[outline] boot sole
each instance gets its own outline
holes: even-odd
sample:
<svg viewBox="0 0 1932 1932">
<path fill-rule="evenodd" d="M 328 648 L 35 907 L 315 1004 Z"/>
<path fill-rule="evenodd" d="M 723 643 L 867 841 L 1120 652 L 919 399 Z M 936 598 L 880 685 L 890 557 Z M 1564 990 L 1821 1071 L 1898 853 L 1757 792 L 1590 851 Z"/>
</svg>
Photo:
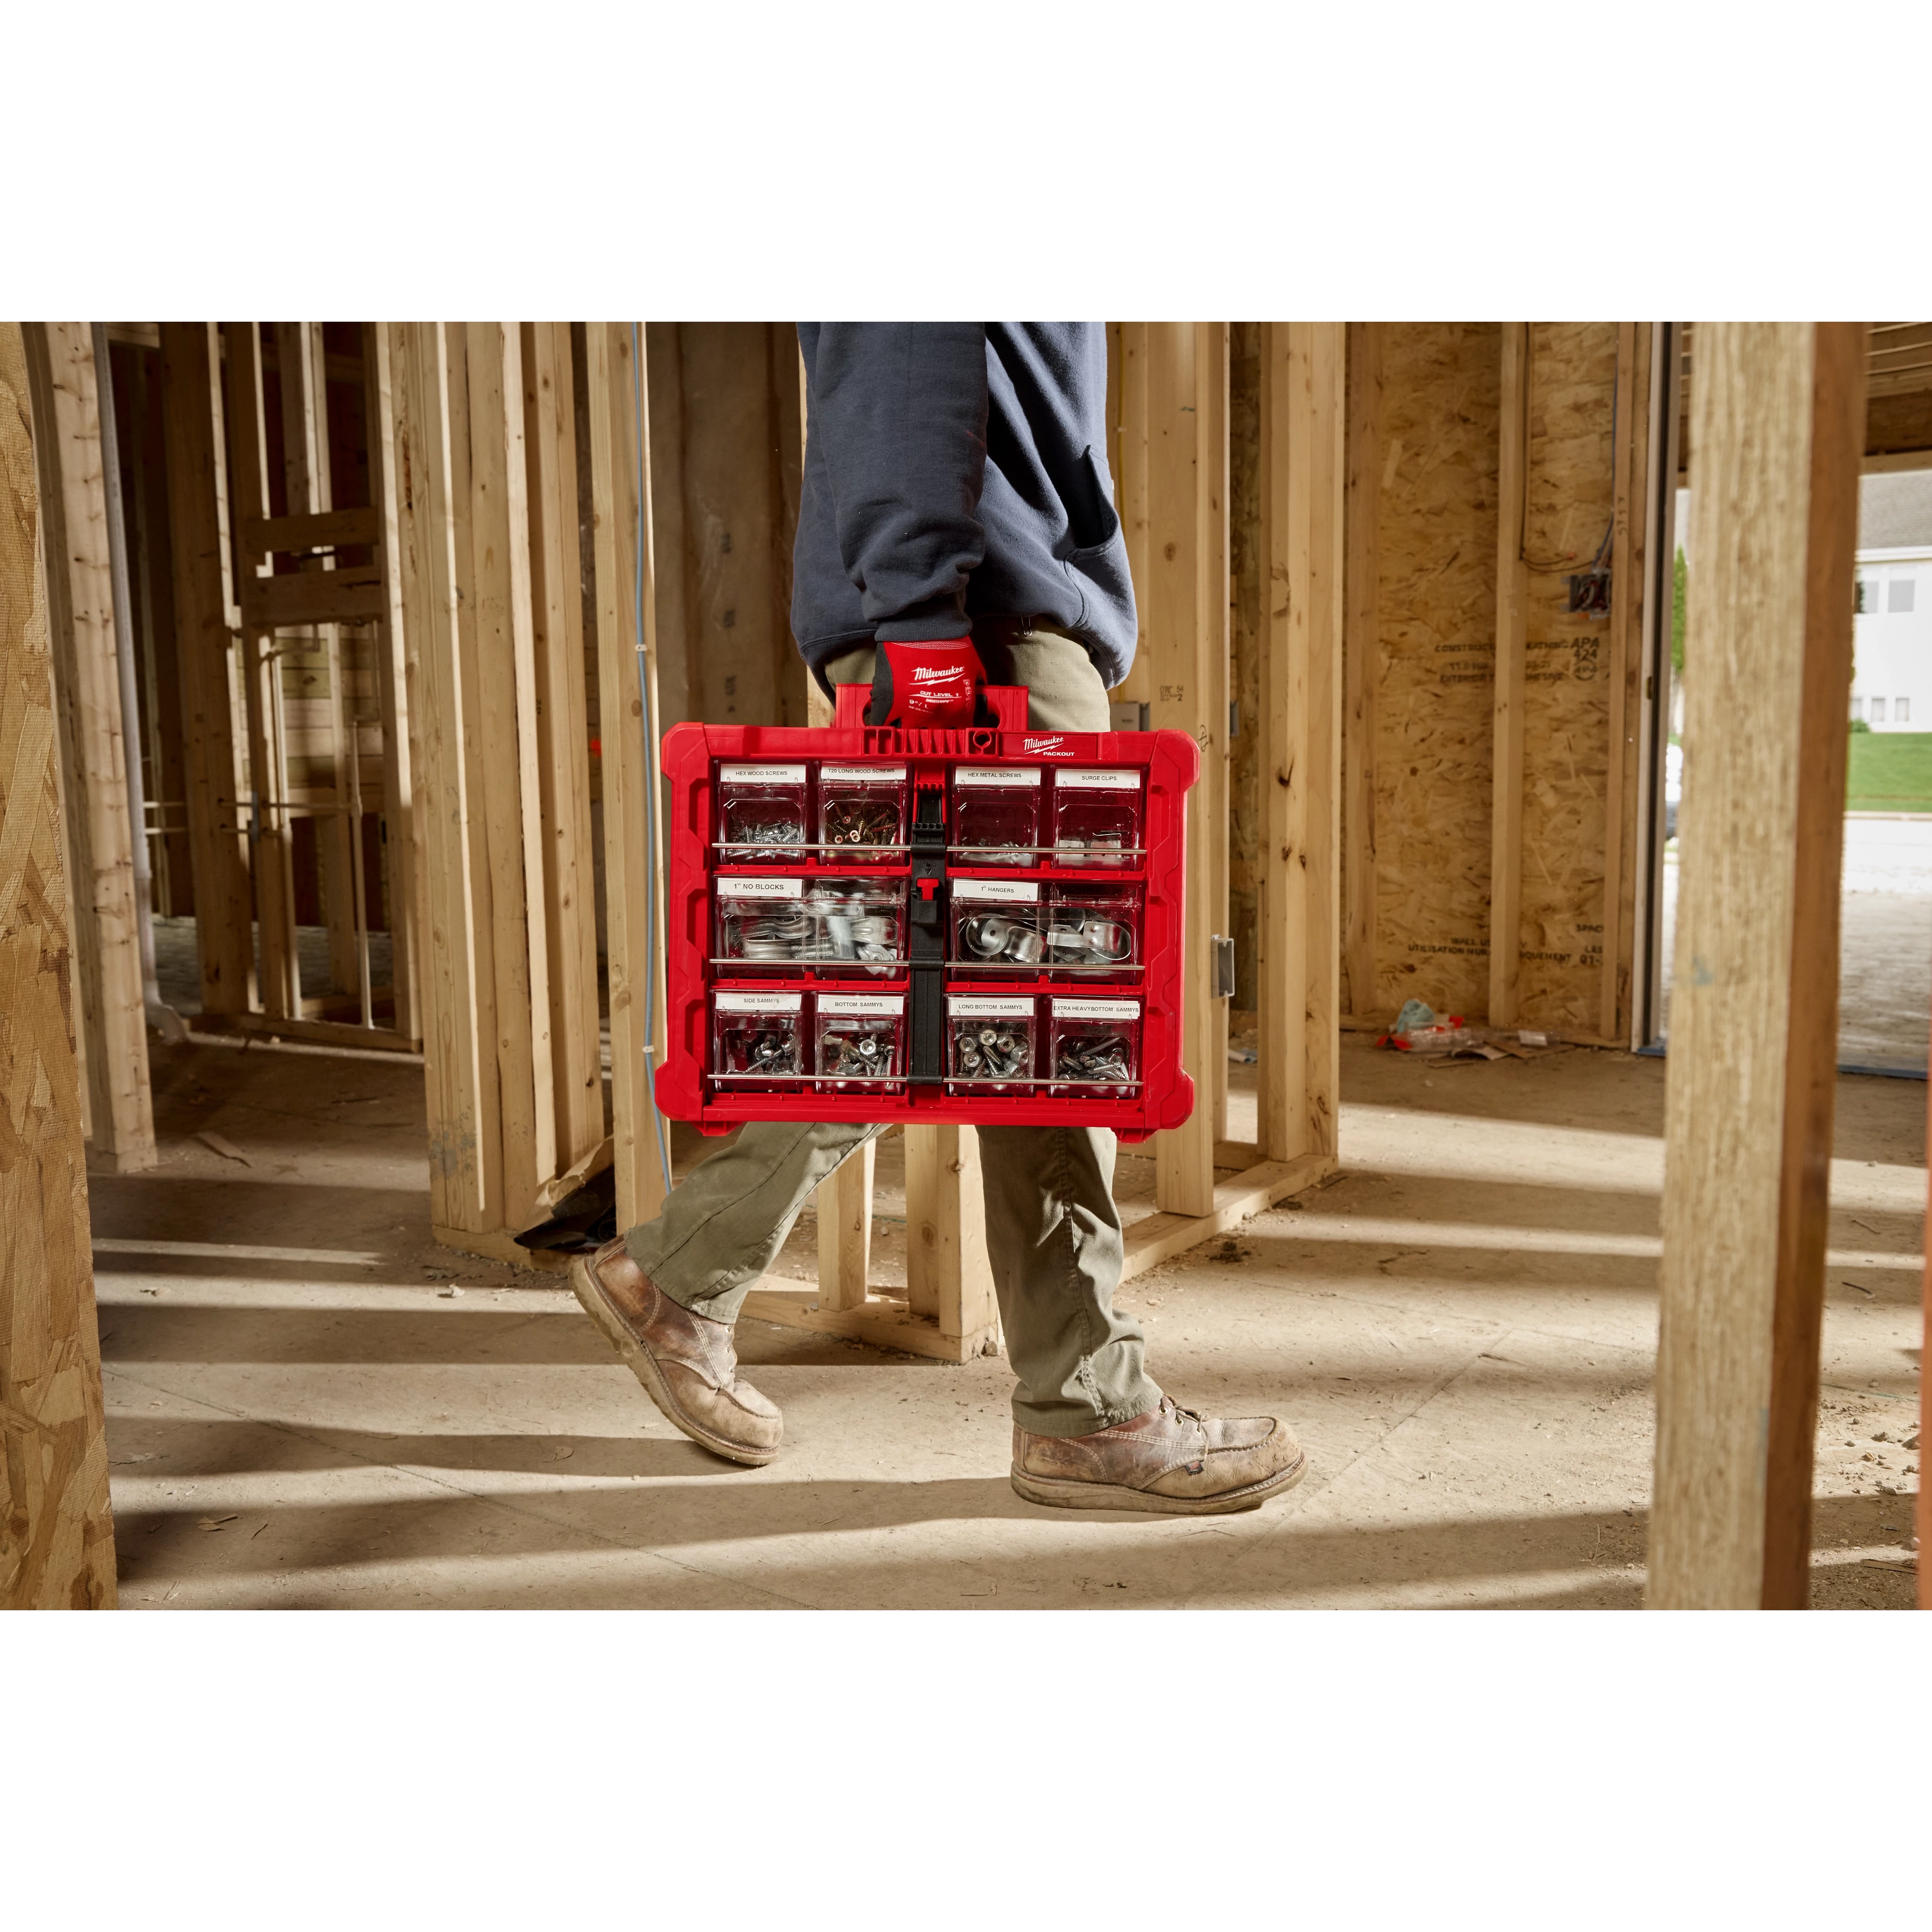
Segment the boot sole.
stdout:
<svg viewBox="0 0 1932 1932">
<path fill-rule="evenodd" d="M 1011 1471 L 1012 1488 L 1024 1499 L 1045 1507 L 1187 1516 L 1245 1512 L 1298 1484 L 1306 1473 L 1307 1460 L 1305 1450 L 1288 1468 L 1241 1489 L 1204 1498 L 1175 1498 L 1126 1486 L 1032 1476 L 1015 1466 Z"/>
<path fill-rule="evenodd" d="M 580 1305 L 616 1349 L 665 1419 L 688 1438 L 723 1459 L 746 1466 L 764 1466 L 775 1460 L 778 1450 L 749 1448 L 728 1442 L 682 1412 L 654 1359 L 611 1308 L 590 1273 L 587 1257 L 573 1259 L 567 1277 Z"/>
</svg>

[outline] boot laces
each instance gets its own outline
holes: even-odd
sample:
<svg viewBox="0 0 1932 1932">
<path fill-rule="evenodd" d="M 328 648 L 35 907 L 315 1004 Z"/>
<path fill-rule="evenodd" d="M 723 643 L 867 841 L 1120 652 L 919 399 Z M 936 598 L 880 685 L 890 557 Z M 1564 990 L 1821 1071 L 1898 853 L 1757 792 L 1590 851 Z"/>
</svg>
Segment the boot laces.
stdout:
<svg viewBox="0 0 1932 1932">
<path fill-rule="evenodd" d="M 1199 1430 L 1204 1448 L 1208 1438 L 1207 1419 L 1201 1412 L 1180 1404 L 1171 1397 L 1162 1395 L 1162 1408 L 1170 1413 L 1177 1422 L 1191 1422 Z"/>
</svg>

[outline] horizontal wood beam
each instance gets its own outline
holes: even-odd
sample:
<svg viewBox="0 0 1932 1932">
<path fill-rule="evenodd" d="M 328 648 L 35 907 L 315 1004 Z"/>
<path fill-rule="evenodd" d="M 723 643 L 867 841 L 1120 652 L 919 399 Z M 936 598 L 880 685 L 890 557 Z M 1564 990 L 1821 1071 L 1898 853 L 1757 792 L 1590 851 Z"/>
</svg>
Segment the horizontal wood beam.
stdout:
<svg viewBox="0 0 1932 1932">
<path fill-rule="evenodd" d="M 266 1014 L 190 1015 L 185 1020 L 190 1034 L 281 1040 L 352 1049 L 421 1057 L 422 1042 L 383 1027 L 364 1028 L 358 1022 L 272 1017 Z"/>
<path fill-rule="evenodd" d="M 862 1306 L 836 1310 L 821 1304 L 819 1289 L 767 1274 L 747 1296 L 741 1312 L 743 1317 L 842 1337 L 878 1347 L 950 1362 L 965 1362 L 998 1351 L 998 1324 L 986 1324 L 968 1334 L 956 1336 L 945 1333 L 937 1318 L 914 1313 L 904 1300 L 880 1295 L 871 1295 Z"/>
<path fill-rule="evenodd" d="M 381 567 L 374 566 L 332 571 L 303 572 L 266 578 L 244 577 L 240 582 L 240 601 L 244 628 L 253 631 L 327 623 L 374 622 L 387 614 L 388 596 Z"/>
<path fill-rule="evenodd" d="M 1315 1185 L 1335 1168 L 1333 1156 L 1310 1154 L 1286 1162 L 1263 1162 L 1215 1185 L 1210 1210 L 1202 1216 L 1158 1214 L 1143 1218 L 1127 1228 L 1122 1280 L 1129 1279 L 1186 1252 L 1212 1237 L 1229 1232 L 1246 1219 Z"/>
<path fill-rule="evenodd" d="M 251 516 L 243 520 L 243 546 L 245 551 L 280 553 L 315 549 L 379 544 L 383 540 L 383 514 L 379 508 L 359 507 L 280 517 Z"/>
</svg>

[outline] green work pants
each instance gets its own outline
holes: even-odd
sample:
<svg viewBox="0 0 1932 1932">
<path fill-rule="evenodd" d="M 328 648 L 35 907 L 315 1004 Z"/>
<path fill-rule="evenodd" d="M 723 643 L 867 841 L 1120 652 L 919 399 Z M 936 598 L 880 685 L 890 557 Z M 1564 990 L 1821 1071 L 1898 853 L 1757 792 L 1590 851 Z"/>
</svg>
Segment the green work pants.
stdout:
<svg viewBox="0 0 1932 1932">
<path fill-rule="evenodd" d="M 1013 1416 L 1025 1430 L 1059 1438 L 1084 1435 L 1153 1410 L 1161 1392 L 1144 1372 L 1143 1331 L 1112 1305 L 1124 1256 L 1121 1223 L 1112 1192 L 1117 1142 L 1111 1130 L 1070 1127 L 982 1127 L 979 1131 L 988 1246 L 1010 1360 L 1016 1378 Z M 882 1130 L 861 1124 L 752 1122 L 676 1186 L 656 1219 L 630 1229 L 626 1238 L 631 1256 L 667 1295 L 696 1314 L 734 1322 L 751 1287 L 771 1265 L 806 1202 L 847 1156 Z M 1026 632 L 1010 644 L 1012 677 L 1030 687 L 1029 724 L 1039 730 L 1104 731 L 1110 722 L 1105 687 L 1082 646 L 1054 633 Z M 829 668 L 832 682 L 870 683 L 873 653 L 869 647 L 838 658 Z"/>
</svg>

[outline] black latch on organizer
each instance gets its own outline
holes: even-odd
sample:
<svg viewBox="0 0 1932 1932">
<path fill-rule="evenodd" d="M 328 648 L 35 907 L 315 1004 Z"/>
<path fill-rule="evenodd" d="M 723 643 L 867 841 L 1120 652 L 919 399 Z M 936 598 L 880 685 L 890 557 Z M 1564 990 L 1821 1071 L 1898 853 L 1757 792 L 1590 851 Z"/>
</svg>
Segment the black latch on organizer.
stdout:
<svg viewBox="0 0 1932 1932">
<path fill-rule="evenodd" d="M 919 784 L 910 836 L 910 1075 L 914 1082 L 936 1082 L 944 1076 L 944 974 L 946 908 L 944 787 L 937 780 Z"/>
</svg>

